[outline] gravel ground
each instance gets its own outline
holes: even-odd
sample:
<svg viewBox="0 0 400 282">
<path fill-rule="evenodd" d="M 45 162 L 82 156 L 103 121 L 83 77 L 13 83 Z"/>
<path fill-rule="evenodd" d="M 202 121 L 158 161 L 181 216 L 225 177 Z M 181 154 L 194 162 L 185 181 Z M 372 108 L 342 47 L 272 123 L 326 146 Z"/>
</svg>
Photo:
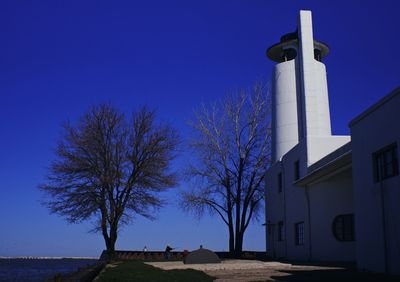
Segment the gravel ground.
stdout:
<svg viewBox="0 0 400 282">
<path fill-rule="evenodd" d="M 190 268 L 202 271 L 216 278 L 217 282 L 260 281 L 313 281 L 336 282 L 346 281 L 359 282 L 396 282 L 400 281 L 400 276 L 391 276 L 380 274 L 362 272 L 358 272 L 353 269 L 343 267 L 329 266 L 325 266 L 283 263 L 277 262 L 267 262 L 252 260 L 224 260 L 219 264 L 196 264 L 186 265 L 179 261 L 169 262 L 149 262 L 149 264 L 159 268 L 167 270 L 172 269 L 185 269 Z"/>
<path fill-rule="evenodd" d="M 327 267 L 303 265 L 294 265 L 286 263 L 274 262 L 266 262 L 250 260 L 225 260 L 218 264 L 196 264 L 186 265 L 179 261 L 169 262 L 147 262 L 151 265 L 165 270 L 176 269 L 186 269 L 190 268 L 202 271 L 216 278 L 217 282 L 240 281 L 291 281 L 290 276 L 292 276 L 291 272 L 302 271 L 344 271 L 344 268 L 334 267 Z"/>
</svg>

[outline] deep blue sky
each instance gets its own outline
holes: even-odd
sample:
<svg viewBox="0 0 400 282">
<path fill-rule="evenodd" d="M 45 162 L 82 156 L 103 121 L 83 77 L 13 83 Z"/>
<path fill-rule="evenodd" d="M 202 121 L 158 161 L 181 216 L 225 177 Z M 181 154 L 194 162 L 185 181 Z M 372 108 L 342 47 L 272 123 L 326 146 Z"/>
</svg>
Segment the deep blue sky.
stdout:
<svg viewBox="0 0 400 282">
<path fill-rule="evenodd" d="M 101 102 L 110 102 L 126 112 L 145 104 L 158 109 L 160 119 L 168 120 L 179 129 L 184 140 L 188 138 L 189 131 L 186 122 L 192 115 L 192 111 L 202 102 L 211 102 L 223 96 L 227 90 L 237 87 L 248 87 L 257 79 L 269 80 L 274 63 L 265 58 L 265 49 L 278 41 L 281 35 L 295 30 L 299 9 L 311 9 L 313 13 L 314 36 L 330 45 L 331 52 L 324 62 L 327 67 L 333 134 L 348 134 L 347 122 L 398 85 L 400 77 L 400 33 L 399 1 L 208 1 L 0 1 L 0 192 L 0 256 L 98 256 L 103 248 L 104 242 L 100 235 L 87 233 L 92 224 L 69 225 L 61 218 L 50 214 L 40 203 L 41 195 L 36 186 L 43 180 L 48 165 L 53 158 L 53 149 L 60 135 L 60 124 L 66 120 L 74 121 L 92 105 Z M 206 217 L 198 221 L 191 216 L 183 214 L 176 206 L 177 190 L 188 186 L 182 181 L 181 186 L 167 194 L 170 204 L 159 212 L 158 220 L 152 222 L 139 218 L 121 233 L 117 245 L 118 249 L 141 249 L 145 244 L 151 249 L 163 249 L 167 243 L 180 248 L 194 249 L 200 245 L 217 250 L 227 250 L 227 235 L 224 225 L 216 218 Z M 259 222 L 251 226 L 245 239 L 244 249 L 261 250 L 265 249 L 264 230 Z M 185 160 L 184 156 L 175 163 L 176 168 L 184 168 Z"/>
</svg>

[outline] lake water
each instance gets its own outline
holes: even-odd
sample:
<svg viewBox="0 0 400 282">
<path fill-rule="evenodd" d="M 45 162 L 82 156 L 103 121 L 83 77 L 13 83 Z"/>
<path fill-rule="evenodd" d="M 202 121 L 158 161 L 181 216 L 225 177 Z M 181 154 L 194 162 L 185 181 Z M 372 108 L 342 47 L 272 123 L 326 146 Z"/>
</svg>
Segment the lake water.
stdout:
<svg viewBox="0 0 400 282">
<path fill-rule="evenodd" d="M 78 259 L 64 258 L 60 259 L 48 258 L 45 259 L 41 258 L 0 258 L 0 282 L 6 282 L 32 282 L 47 281 L 47 279 L 51 278 L 58 273 L 64 273 L 76 271 L 81 267 L 96 263 L 98 259 Z"/>
</svg>

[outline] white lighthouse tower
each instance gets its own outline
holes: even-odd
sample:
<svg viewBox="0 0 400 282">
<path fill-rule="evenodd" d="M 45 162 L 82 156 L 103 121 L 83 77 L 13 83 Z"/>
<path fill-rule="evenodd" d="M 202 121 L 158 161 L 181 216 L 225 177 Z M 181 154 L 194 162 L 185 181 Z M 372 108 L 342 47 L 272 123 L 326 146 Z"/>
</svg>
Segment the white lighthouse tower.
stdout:
<svg viewBox="0 0 400 282">
<path fill-rule="evenodd" d="M 352 197 L 352 182 L 349 162 L 351 145 L 349 136 L 332 136 L 331 131 L 330 116 L 325 65 L 321 61 L 329 52 L 328 45 L 313 39 L 311 11 L 300 11 L 297 31 L 282 36 L 279 43 L 274 45 L 267 50 L 267 56 L 276 63 L 273 72 L 273 106 L 272 151 L 273 163 L 266 173 L 265 190 L 267 252 L 273 257 L 301 260 L 325 260 L 354 259 L 354 244 L 341 244 L 332 234 L 333 219 L 338 215 L 351 214 L 353 210 Z M 335 164 L 332 160 L 339 160 Z"/>
<path fill-rule="evenodd" d="M 328 54 L 329 50 L 327 45 L 319 41 L 313 39 L 311 11 L 300 11 L 297 31 L 282 36 L 280 42 L 270 47 L 267 51 L 267 57 L 278 63 L 273 69 L 273 113 L 273 126 L 272 130 L 273 134 L 273 161 L 275 162 L 279 160 L 291 149 L 302 140 L 311 137 L 326 137 L 331 135 L 331 131 L 326 71 L 325 65 L 320 61 Z"/>
</svg>

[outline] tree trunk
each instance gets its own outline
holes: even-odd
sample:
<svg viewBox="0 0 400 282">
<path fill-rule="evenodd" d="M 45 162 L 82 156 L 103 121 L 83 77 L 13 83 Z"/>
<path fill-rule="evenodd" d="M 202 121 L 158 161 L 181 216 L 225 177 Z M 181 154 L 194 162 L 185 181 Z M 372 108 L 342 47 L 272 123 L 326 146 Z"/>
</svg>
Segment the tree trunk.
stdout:
<svg viewBox="0 0 400 282">
<path fill-rule="evenodd" d="M 116 240 L 112 240 L 111 238 L 106 239 L 105 237 L 106 249 L 107 247 L 107 252 L 111 254 L 112 252 L 113 254 L 115 250 L 115 246 Z"/>
<path fill-rule="evenodd" d="M 229 238 L 229 252 L 231 257 L 235 256 L 234 255 L 234 242 L 235 244 L 234 230 L 232 214 L 232 206 L 230 192 L 230 183 L 227 188 L 228 208 L 228 220 Z"/>
<path fill-rule="evenodd" d="M 115 246 L 117 239 L 117 223 L 114 223 L 110 225 L 110 230 L 109 243 L 107 246 L 107 250 L 108 252 L 112 257 L 113 258 L 115 254 Z"/>
<path fill-rule="evenodd" d="M 235 240 L 234 235 L 233 225 L 231 223 L 229 226 L 229 251 L 231 256 L 234 256 L 234 249 L 235 251 L 234 244 Z"/>
<path fill-rule="evenodd" d="M 114 259 L 115 251 L 115 245 L 117 238 L 117 229 L 115 223 L 110 226 L 109 234 L 108 232 L 106 216 L 106 211 L 104 207 L 100 209 L 102 214 L 101 224 L 102 234 L 105 241 L 108 257 L 109 261 Z"/>
<path fill-rule="evenodd" d="M 106 211 L 104 207 L 103 207 L 99 210 L 101 210 L 101 229 L 103 237 L 105 241 L 107 251 L 112 250 L 112 246 L 110 238 L 109 234 L 108 236 L 108 231 L 106 217 Z"/>
<path fill-rule="evenodd" d="M 115 254 L 115 246 L 117 238 L 116 236 L 108 236 L 108 234 L 103 232 L 103 236 L 105 241 L 107 254 L 108 258 L 110 261 L 114 260 Z M 111 234 L 111 231 L 110 232 Z"/>
<path fill-rule="evenodd" d="M 244 164 L 244 160 L 242 156 L 241 155 L 240 159 L 238 175 L 237 193 L 235 201 L 235 209 L 236 213 L 235 220 L 236 220 L 235 227 L 235 256 L 236 258 L 240 258 L 242 250 L 242 242 L 243 236 L 241 236 L 241 205 L 242 201 L 241 199 L 242 187 L 241 189 L 242 181 L 243 170 Z"/>
<path fill-rule="evenodd" d="M 235 252 L 234 253 L 236 258 L 240 258 L 242 254 L 243 238 L 243 234 L 242 232 L 238 232 L 236 235 L 235 250 Z"/>
</svg>

